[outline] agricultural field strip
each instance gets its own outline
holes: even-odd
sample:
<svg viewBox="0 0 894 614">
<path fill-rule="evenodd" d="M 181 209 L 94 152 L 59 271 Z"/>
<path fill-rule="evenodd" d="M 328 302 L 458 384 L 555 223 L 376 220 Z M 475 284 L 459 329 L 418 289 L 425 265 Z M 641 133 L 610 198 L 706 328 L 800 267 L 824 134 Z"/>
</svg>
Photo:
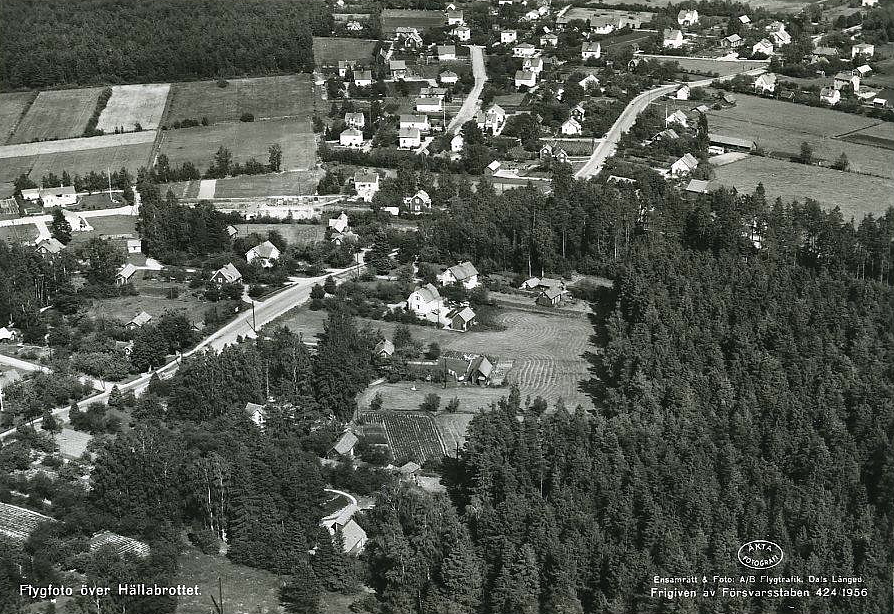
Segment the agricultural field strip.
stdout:
<svg viewBox="0 0 894 614">
<path fill-rule="evenodd" d="M 27 143 L 40 139 L 62 139 L 80 136 L 86 127 L 88 121 L 95 110 L 96 104 L 103 89 L 98 87 L 69 90 L 41 91 L 24 116 L 10 139 L 11 143 Z"/>
<path fill-rule="evenodd" d="M 111 134 L 117 127 L 122 127 L 126 130 L 132 130 L 136 122 L 145 130 L 155 130 L 160 124 L 170 89 L 170 84 L 138 84 L 136 85 L 112 86 L 112 95 L 100 116 L 97 124 L 97 128 Z"/>
<path fill-rule="evenodd" d="M 86 137 L 49 141 L 0 146 L 0 159 L 23 157 L 47 154 L 79 151 L 148 143 L 155 140 L 155 131 L 146 131 L 90 137 Z"/>
</svg>

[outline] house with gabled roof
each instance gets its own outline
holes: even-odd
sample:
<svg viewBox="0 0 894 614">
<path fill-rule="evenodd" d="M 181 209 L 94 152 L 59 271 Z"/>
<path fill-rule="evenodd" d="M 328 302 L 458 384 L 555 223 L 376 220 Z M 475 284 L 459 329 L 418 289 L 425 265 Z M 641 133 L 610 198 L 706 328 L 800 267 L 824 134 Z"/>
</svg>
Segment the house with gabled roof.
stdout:
<svg viewBox="0 0 894 614">
<path fill-rule="evenodd" d="M 684 128 L 688 126 L 688 119 L 686 115 L 683 111 L 678 109 L 666 117 L 665 124 L 669 126 L 676 123 L 680 125 Z"/>
<path fill-rule="evenodd" d="M 120 286 L 131 282 L 134 276 L 137 271 L 137 267 L 130 263 L 127 263 L 118 271 L 115 277 L 115 284 Z"/>
<path fill-rule="evenodd" d="M 447 318 L 450 323 L 446 326 L 452 330 L 461 331 L 465 331 L 476 322 L 476 314 L 468 305 L 460 308 L 455 309 L 448 313 Z"/>
<path fill-rule="evenodd" d="M 670 172 L 671 176 L 679 176 L 691 173 L 698 165 L 698 159 L 690 153 L 687 153 L 671 165 Z"/>
<path fill-rule="evenodd" d="M 694 25 L 699 22 L 699 17 L 697 9 L 682 9 L 678 12 L 677 21 L 680 26 L 686 27 Z"/>
<path fill-rule="evenodd" d="M 276 260 L 280 257 L 281 252 L 271 241 L 267 240 L 247 251 L 245 257 L 248 263 L 256 261 L 264 268 L 271 268 Z"/>
<path fill-rule="evenodd" d="M 563 299 L 565 292 L 558 288 L 548 288 L 540 292 L 535 300 L 535 303 L 540 306 L 553 307 L 559 306 Z"/>
<path fill-rule="evenodd" d="M 334 459 L 345 458 L 350 459 L 354 457 L 354 449 L 359 440 L 357 436 L 349 430 L 343 433 L 329 451 L 327 456 Z"/>
<path fill-rule="evenodd" d="M 374 196 L 379 191 L 379 176 L 377 172 L 370 172 L 358 170 L 354 175 L 354 186 L 358 197 L 365 202 L 371 202 Z"/>
<path fill-rule="evenodd" d="M 61 252 L 66 246 L 53 237 L 42 239 L 37 243 L 36 248 L 39 253 L 45 256 L 50 255 L 55 255 Z"/>
<path fill-rule="evenodd" d="M 407 309 L 421 318 L 429 320 L 439 324 L 443 324 L 445 307 L 445 303 L 438 290 L 433 284 L 429 283 L 424 286 L 417 288 L 408 296 L 407 303 Z"/>
<path fill-rule="evenodd" d="M 768 39 L 764 38 L 759 41 L 752 46 L 752 55 L 761 54 L 765 56 L 772 56 L 774 49 L 773 45 Z"/>
<path fill-rule="evenodd" d="M 349 112 L 345 114 L 344 119 L 345 123 L 348 127 L 360 129 L 362 130 L 365 126 L 365 117 L 364 113 L 360 112 Z"/>
<path fill-rule="evenodd" d="M 514 83 L 516 88 L 524 86 L 530 88 L 536 86 L 537 76 L 534 72 L 527 70 L 519 70 L 515 72 Z"/>
<path fill-rule="evenodd" d="M 684 39 L 681 30 L 677 29 L 664 29 L 662 36 L 662 46 L 665 48 L 678 49 L 683 46 Z"/>
<path fill-rule="evenodd" d="M 439 62 L 440 61 L 456 61 L 456 45 L 439 45 L 436 49 Z"/>
<path fill-rule="evenodd" d="M 392 356 L 394 354 L 395 348 L 392 342 L 386 339 L 381 339 L 374 348 L 373 353 L 375 356 L 384 358 Z"/>
<path fill-rule="evenodd" d="M 350 127 L 341 132 L 339 136 L 339 144 L 343 147 L 358 149 L 362 148 L 364 141 L 364 136 L 362 131 L 356 128 Z"/>
<path fill-rule="evenodd" d="M 777 83 L 777 77 L 775 73 L 765 73 L 758 76 L 755 80 L 753 87 L 756 93 L 766 94 L 767 93 L 774 93 Z"/>
<path fill-rule="evenodd" d="M 263 429 L 266 423 L 267 413 L 264 405 L 251 402 L 247 402 L 244 408 L 245 415 L 257 426 Z"/>
<path fill-rule="evenodd" d="M 236 267 L 231 263 L 229 263 L 213 273 L 210 279 L 211 283 L 218 285 L 221 285 L 229 283 L 235 283 L 241 281 L 242 275 Z"/>
<path fill-rule="evenodd" d="M 516 42 L 517 38 L 517 30 L 502 30 L 500 33 L 500 44 L 510 44 Z"/>
<path fill-rule="evenodd" d="M 447 285 L 455 283 L 460 283 L 467 289 L 473 289 L 479 285 L 478 275 L 478 271 L 470 261 L 467 260 L 447 268 L 437 276 L 438 281 L 443 285 Z"/>
<path fill-rule="evenodd" d="M 578 120 L 570 116 L 560 127 L 561 134 L 565 135 L 578 136 L 582 133 L 582 126 Z"/>
<path fill-rule="evenodd" d="M 152 320 L 152 316 L 145 311 L 141 311 L 135 315 L 134 318 L 125 325 L 125 328 L 129 330 L 133 330 L 137 328 L 140 328 Z"/>
<path fill-rule="evenodd" d="M 452 35 L 462 42 L 466 42 L 470 40 L 471 36 L 471 30 L 468 26 L 464 25 L 459 25 L 453 29 L 451 33 Z"/>
<path fill-rule="evenodd" d="M 582 60 L 595 59 L 599 59 L 601 56 L 601 43 L 597 41 L 593 42 L 585 42 L 582 44 L 581 55 Z"/>
</svg>

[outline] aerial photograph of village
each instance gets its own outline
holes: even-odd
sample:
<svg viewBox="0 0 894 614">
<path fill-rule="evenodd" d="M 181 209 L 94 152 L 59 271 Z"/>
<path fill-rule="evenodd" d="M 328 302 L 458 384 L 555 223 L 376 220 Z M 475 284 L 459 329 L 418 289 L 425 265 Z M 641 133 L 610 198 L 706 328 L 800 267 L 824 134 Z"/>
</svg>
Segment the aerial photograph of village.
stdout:
<svg viewBox="0 0 894 614">
<path fill-rule="evenodd" d="M 894 0 L 3 0 L 0 11 L 0 614 L 894 614 Z"/>
</svg>

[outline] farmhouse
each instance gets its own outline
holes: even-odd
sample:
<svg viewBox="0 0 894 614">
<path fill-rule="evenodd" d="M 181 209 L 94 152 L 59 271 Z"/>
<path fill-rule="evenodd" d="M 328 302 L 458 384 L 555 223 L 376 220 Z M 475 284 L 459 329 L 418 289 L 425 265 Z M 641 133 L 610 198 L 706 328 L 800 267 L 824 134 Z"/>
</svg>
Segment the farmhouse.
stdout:
<svg viewBox="0 0 894 614">
<path fill-rule="evenodd" d="M 676 123 L 684 127 L 684 128 L 688 126 L 688 119 L 683 111 L 679 110 L 673 111 L 673 113 L 666 117 L 666 126 Z"/>
<path fill-rule="evenodd" d="M 42 201 L 43 207 L 47 208 L 71 206 L 77 204 L 78 199 L 77 194 L 73 186 L 60 186 L 58 187 L 36 189 L 25 189 L 21 191 L 23 199 L 31 202 Z"/>
<path fill-rule="evenodd" d="M 537 305 L 549 307 L 555 307 L 560 305 L 564 295 L 563 291 L 557 288 L 552 288 L 541 291 L 538 295 L 535 301 Z"/>
<path fill-rule="evenodd" d="M 131 282 L 134 275 L 138 269 L 133 264 L 127 263 L 117 272 L 115 279 L 115 283 L 120 286 Z"/>
<path fill-rule="evenodd" d="M 250 263 L 257 260 L 261 267 L 266 268 L 271 268 L 275 262 L 281 255 L 280 251 L 273 243 L 268 240 L 254 247 L 246 252 L 246 261 Z"/>
<path fill-rule="evenodd" d="M 681 9 L 678 13 L 677 20 L 678 24 L 683 27 L 691 26 L 697 24 L 699 21 L 698 11 L 694 9 Z"/>
<path fill-rule="evenodd" d="M 372 72 L 368 70 L 364 70 L 360 71 L 356 70 L 353 73 L 353 82 L 356 87 L 368 87 L 372 85 Z"/>
<path fill-rule="evenodd" d="M 819 97 L 821 101 L 831 106 L 837 105 L 841 98 L 841 91 L 832 87 L 825 87 L 820 90 Z"/>
<path fill-rule="evenodd" d="M 570 135 L 577 136 L 582 133 L 582 127 L 580 123 L 574 118 L 568 118 L 561 126 L 561 133 L 564 135 Z"/>
<path fill-rule="evenodd" d="M 424 286 L 413 291 L 409 296 L 407 300 L 407 309 L 418 316 L 440 324 L 444 323 L 441 312 L 445 309 L 444 299 L 440 295 L 437 289 L 434 285 L 429 283 Z"/>
<path fill-rule="evenodd" d="M 456 47 L 453 45 L 438 45 L 437 48 L 437 54 L 439 61 L 456 61 Z"/>
<path fill-rule="evenodd" d="M 679 176 L 688 174 L 698 166 L 698 161 L 692 154 L 687 153 L 672 164 L 670 170 L 670 174 L 674 176 Z"/>
<path fill-rule="evenodd" d="M 463 42 L 469 41 L 471 37 L 471 30 L 468 26 L 464 25 L 460 25 L 453 29 L 452 34 L 455 37 L 460 41 Z"/>
<path fill-rule="evenodd" d="M 448 268 L 437 276 L 438 281 L 443 285 L 447 285 L 455 283 L 460 283 L 467 289 L 473 289 L 479 285 L 478 276 L 478 272 L 474 266 L 470 261 L 465 261 Z"/>
<path fill-rule="evenodd" d="M 667 48 L 678 49 L 682 47 L 683 43 L 683 37 L 682 32 L 678 29 L 665 29 L 663 32 L 663 40 L 662 47 Z"/>
<path fill-rule="evenodd" d="M 399 141 L 399 147 L 403 149 L 415 149 L 421 146 L 421 139 L 420 130 L 413 128 L 401 128 L 398 133 Z"/>
<path fill-rule="evenodd" d="M 757 77 L 753 85 L 755 92 L 764 94 L 769 93 L 773 93 L 775 90 L 777 82 L 777 77 L 775 73 L 764 73 Z"/>
<path fill-rule="evenodd" d="M 725 48 L 737 48 L 741 46 L 743 42 L 743 40 L 739 34 L 733 34 L 726 37 L 721 40 L 721 46 Z"/>
<path fill-rule="evenodd" d="M 447 12 L 446 17 L 448 26 L 456 26 L 464 24 L 463 10 L 451 10 Z"/>
<path fill-rule="evenodd" d="M 418 98 L 415 103 L 415 110 L 419 113 L 438 113 L 442 112 L 442 99 L 438 97 L 427 97 L 425 98 Z"/>
<path fill-rule="evenodd" d="M 355 434 L 350 431 L 345 431 L 329 451 L 327 455 L 328 457 L 333 459 L 344 458 L 354 458 L 354 449 L 359 440 Z"/>
<path fill-rule="evenodd" d="M 355 148 L 362 148 L 364 140 L 362 131 L 352 127 L 353 128 L 348 128 L 340 133 L 339 142 L 341 146 Z"/>
<path fill-rule="evenodd" d="M 466 331 L 468 327 L 474 324 L 476 319 L 476 314 L 470 307 L 466 306 L 460 309 L 456 309 L 450 312 L 447 317 L 449 321 L 448 327 L 453 330 L 462 331 Z"/>
<path fill-rule="evenodd" d="M 393 355 L 395 348 L 392 342 L 386 339 L 383 339 L 376 345 L 373 351 L 374 355 L 378 357 L 389 357 Z"/>
<path fill-rule="evenodd" d="M 389 73 L 393 79 L 401 79 L 406 77 L 408 72 L 405 60 L 389 60 Z"/>
<path fill-rule="evenodd" d="M 152 320 L 152 316 L 145 311 L 141 311 L 133 317 L 134 318 L 125 325 L 125 328 L 129 330 L 133 330 L 137 328 L 140 328 L 147 323 Z"/>
<path fill-rule="evenodd" d="M 379 175 L 375 172 L 356 171 L 354 177 L 354 185 L 358 197 L 365 202 L 371 202 L 375 194 L 379 189 Z"/>
<path fill-rule="evenodd" d="M 525 70 L 516 71 L 514 79 L 515 87 L 518 88 L 523 86 L 528 87 L 535 87 L 537 76 L 534 72 Z"/>
<path fill-rule="evenodd" d="M 399 118 L 399 129 L 410 128 L 414 128 L 422 132 L 428 132 L 430 129 L 430 123 L 427 115 L 402 114 Z"/>
<path fill-rule="evenodd" d="M 601 44 L 598 42 L 585 42 L 582 44 L 581 55 L 583 60 L 594 59 L 599 59 L 601 56 Z"/>
<path fill-rule="evenodd" d="M 432 200 L 428 193 L 424 190 L 420 189 L 413 195 L 404 198 L 404 205 L 411 211 L 417 213 L 430 209 L 432 205 Z"/>
<path fill-rule="evenodd" d="M 45 256 L 59 254 L 66 246 L 52 236 L 51 238 L 44 239 L 38 242 L 36 246 L 37 250 L 40 254 Z"/>
<path fill-rule="evenodd" d="M 517 45 L 512 49 L 513 57 L 522 58 L 530 58 L 535 56 L 539 54 L 539 50 L 530 43 L 524 43 Z"/>
<path fill-rule="evenodd" d="M 210 278 L 210 282 L 219 286 L 228 283 L 235 283 L 240 281 L 242 277 L 241 273 L 236 268 L 232 263 L 228 263 L 228 264 L 215 271 Z"/>
<path fill-rule="evenodd" d="M 773 54 L 774 47 L 772 43 L 768 39 L 764 38 L 759 41 L 752 46 L 752 55 L 760 54 L 765 56 L 769 56 Z"/>
</svg>

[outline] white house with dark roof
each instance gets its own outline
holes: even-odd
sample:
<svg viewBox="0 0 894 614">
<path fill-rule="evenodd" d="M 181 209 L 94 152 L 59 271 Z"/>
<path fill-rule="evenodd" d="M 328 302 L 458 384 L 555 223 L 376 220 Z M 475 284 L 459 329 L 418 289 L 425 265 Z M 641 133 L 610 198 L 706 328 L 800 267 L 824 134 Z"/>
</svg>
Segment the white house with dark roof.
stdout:
<svg viewBox="0 0 894 614">
<path fill-rule="evenodd" d="M 431 128 L 428 116 L 423 114 L 403 114 L 399 116 L 399 129 L 416 129 L 424 133 L 429 132 Z"/>
<path fill-rule="evenodd" d="M 758 76 L 755 81 L 753 86 L 756 93 L 774 93 L 777 83 L 777 77 L 775 73 L 765 73 Z"/>
<path fill-rule="evenodd" d="M 662 46 L 665 48 L 680 49 L 683 45 L 684 39 L 681 30 L 677 29 L 665 29 L 663 32 L 663 39 Z"/>
<path fill-rule="evenodd" d="M 456 26 L 465 24 L 462 10 L 452 10 L 446 12 L 447 24 L 449 26 Z"/>
<path fill-rule="evenodd" d="M 691 26 L 697 24 L 699 21 L 699 15 L 697 10 L 693 9 L 682 9 L 678 12 L 677 21 L 680 26 L 685 27 Z"/>
<path fill-rule="evenodd" d="M 517 41 L 517 30 L 502 30 L 500 33 L 500 44 L 509 44 L 513 43 Z"/>
<path fill-rule="evenodd" d="M 416 289 L 408 296 L 407 303 L 407 309 L 415 314 L 419 317 L 440 324 L 445 324 L 445 302 L 434 285 L 430 283 Z"/>
<path fill-rule="evenodd" d="M 416 99 L 415 104 L 415 109 L 417 113 L 440 113 L 443 109 L 443 100 L 439 97 L 425 97 Z"/>
<path fill-rule="evenodd" d="M 436 49 L 439 61 L 456 61 L 456 45 L 439 45 Z"/>
<path fill-rule="evenodd" d="M 353 73 L 353 84 L 358 87 L 368 87 L 372 85 L 372 75 L 371 71 L 367 70 L 354 70 Z"/>
<path fill-rule="evenodd" d="M 691 153 L 687 153 L 672 164 L 670 170 L 670 174 L 673 176 L 679 176 L 689 174 L 698 166 L 698 160 Z"/>
<path fill-rule="evenodd" d="M 419 130 L 414 128 L 401 128 L 398 133 L 399 143 L 399 147 L 402 149 L 415 149 L 421 146 L 421 134 Z"/>
<path fill-rule="evenodd" d="M 362 171 L 358 170 L 354 176 L 354 186 L 358 197 L 365 202 L 371 202 L 374 195 L 379 191 L 379 173 Z"/>
<path fill-rule="evenodd" d="M 365 126 L 365 117 L 364 113 L 360 112 L 349 112 L 345 114 L 344 119 L 345 123 L 348 127 L 360 129 L 362 130 Z"/>
<path fill-rule="evenodd" d="M 210 279 L 211 282 L 217 285 L 220 285 L 228 283 L 235 283 L 241 281 L 242 276 L 238 269 L 230 262 L 213 273 Z"/>
<path fill-rule="evenodd" d="M 246 261 L 250 263 L 256 261 L 264 268 L 271 268 L 275 262 L 281 255 L 280 251 L 272 242 L 268 240 L 248 250 L 245 255 Z"/>
<path fill-rule="evenodd" d="M 767 56 L 772 55 L 774 50 L 773 44 L 768 39 L 764 38 L 759 41 L 752 46 L 752 55 L 757 54 L 761 54 Z"/>
<path fill-rule="evenodd" d="M 341 146 L 358 149 L 363 147 L 364 141 L 363 132 L 357 128 L 349 127 L 341 132 L 339 136 L 339 142 Z"/>
<path fill-rule="evenodd" d="M 529 43 L 521 43 L 521 44 L 514 46 L 512 50 L 513 54 L 513 57 L 520 58 L 530 58 L 535 56 L 539 54 L 539 50 L 533 45 Z"/>
<path fill-rule="evenodd" d="M 471 36 L 471 30 L 468 26 L 464 25 L 459 25 L 452 30 L 451 34 L 458 40 L 462 42 L 466 42 L 470 40 Z"/>
<path fill-rule="evenodd" d="M 467 260 L 450 267 L 446 269 L 436 277 L 442 285 L 447 285 L 455 283 L 460 283 L 467 289 L 473 289 L 479 285 L 478 275 L 478 271 L 471 262 Z"/>
<path fill-rule="evenodd" d="M 582 60 L 595 59 L 599 59 L 601 56 L 601 43 L 597 41 L 598 42 L 585 42 L 582 44 L 581 55 Z"/>
</svg>

